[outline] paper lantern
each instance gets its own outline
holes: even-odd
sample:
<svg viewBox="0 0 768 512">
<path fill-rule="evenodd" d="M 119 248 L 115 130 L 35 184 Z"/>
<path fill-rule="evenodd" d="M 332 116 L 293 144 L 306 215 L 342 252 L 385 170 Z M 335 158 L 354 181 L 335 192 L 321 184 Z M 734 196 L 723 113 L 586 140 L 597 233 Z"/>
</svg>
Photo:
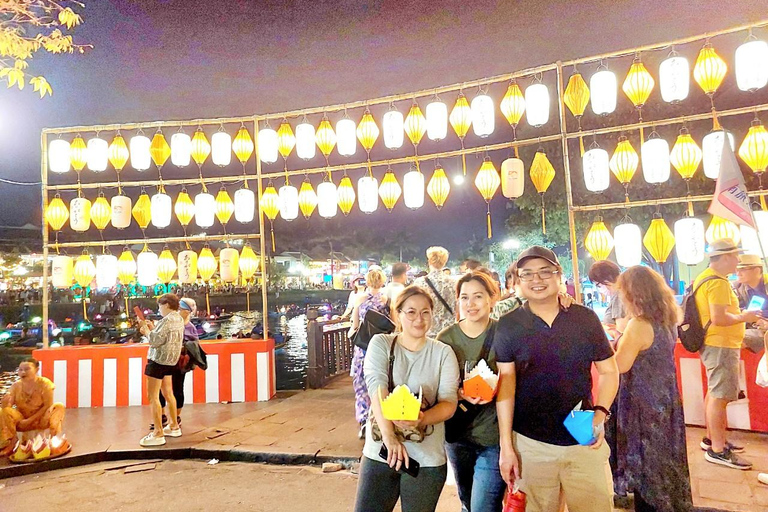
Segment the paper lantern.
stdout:
<svg viewBox="0 0 768 512">
<path fill-rule="evenodd" d="M 135 170 L 142 171 L 149 169 L 151 160 L 151 155 L 150 150 L 151 142 L 149 138 L 142 134 L 133 136 L 130 140 L 130 157 L 131 165 Z"/>
<path fill-rule="evenodd" d="M 636 108 L 640 109 L 645 105 L 655 85 L 655 81 L 638 56 L 633 62 L 622 86 L 624 92 Z"/>
<path fill-rule="evenodd" d="M 657 132 L 652 132 L 648 139 L 641 145 L 641 156 L 643 175 L 646 182 L 652 184 L 664 183 L 669 179 L 670 173 L 670 153 L 669 144 L 663 139 L 658 137 Z"/>
<path fill-rule="evenodd" d="M 643 239 L 643 243 L 646 248 L 657 263 L 665 263 L 675 244 L 675 239 L 673 234 L 664 220 L 659 216 L 652 220 L 650 225 Z"/>
<path fill-rule="evenodd" d="M 152 287 L 158 282 L 158 255 L 148 249 L 146 249 L 138 255 L 137 262 L 138 277 L 137 281 L 140 286 L 148 287 Z"/>
<path fill-rule="evenodd" d="M 55 288 L 70 288 L 73 281 L 73 275 L 74 263 L 71 257 L 64 255 L 56 255 L 52 261 L 52 269 L 51 271 L 52 283 Z"/>
<path fill-rule="evenodd" d="M 615 254 L 618 264 L 624 267 L 629 267 L 639 265 L 642 260 L 642 236 L 640 227 L 635 224 L 629 223 L 617 225 L 614 231 Z"/>
<path fill-rule="evenodd" d="M 751 227 L 744 225 L 740 225 L 739 228 L 742 248 L 746 253 L 759 254 L 761 253 L 760 237 L 758 235 L 757 231 Z"/>
<path fill-rule="evenodd" d="M 277 161 L 278 155 L 278 136 L 276 131 L 267 126 L 266 128 L 262 129 L 258 132 L 258 155 L 262 162 L 267 163 L 273 163 Z"/>
<path fill-rule="evenodd" d="M 298 190 L 293 186 L 288 183 L 279 188 L 279 196 L 280 212 L 281 218 L 287 221 L 295 220 L 298 216 L 299 205 L 298 204 Z"/>
<path fill-rule="evenodd" d="M 735 70 L 737 83 L 739 90 L 753 92 L 765 86 L 768 82 L 768 43 L 761 40 L 751 39 L 738 47 L 735 53 Z"/>
<path fill-rule="evenodd" d="M 131 224 L 132 202 L 129 197 L 122 195 L 112 196 L 110 203 L 111 209 L 111 222 L 113 226 L 118 229 L 125 229 Z"/>
<path fill-rule="evenodd" d="M 764 247 L 768 247 L 768 211 L 761 210 L 759 211 L 754 211 L 753 214 L 755 221 L 759 238 L 763 248 Z"/>
<path fill-rule="evenodd" d="M 550 99 L 548 89 L 543 83 L 538 82 L 533 84 L 526 88 L 525 93 L 526 116 L 528 124 L 535 127 L 543 126 L 549 121 Z"/>
<path fill-rule="evenodd" d="M 694 79 L 708 96 L 712 96 L 720 86 L 727 72 L 727 64 L 715 51 L 711 44 L 707 42 L 700 51 L 694 66 L 693 75 Z"/>
<path fill-rule="evenodd" d="M 471 126 L 472 118 L 471 108 L 468 101 L 463 93 L 460 92 L 458 96 L 455 104 L 451 112 L 449 119 L 451 125 L 459 138 L 463 140 Z"/>
<path fill-rule="evenodd" d="M 356 130 L 357 137 L 364 149 L 370 154 L 370 151 L 378 138 L 380 131 L 373 117 L 367 107 Z"/>
<path fill-rule="evenodd" d="M 762 174 L 768 166 L 768 133 L 763 125 L 759 120 L 755 119 L 752 123 L 747 135 L 739 148 L 739 155 L 744 162 L 758 175 Z"/>
<path fill-rule="evenodd" d="M 677 140 L 670 153 L 670 162 L 679 173 L 684 180 L 690 180 L 695 173 L 702 159 L 702 152 L 686 128 L 681 129 Z"/>
<path fill-rule="evenodd" d="M 711 179 L 717 179 L 719 176 L 724 143 L 723 139 L 725 131 L 721 130 L 716 130 L 709 133 L 703 138 L 702 145 L 702 161 L 705 176 Z M 732 134 L 728 132 L 728 138 L 732 151 L 735 146 L 734 138 Z"/>
<path fill-rule="evenodd" d="M 662 99 L 666 102 L 671 103 L 679 102 L 685 99 L 688 95 L 689 90 L 690 74 L 689 64 L 686 58 L 682 57 L 673 50 L 668 58 L 663 61 L 660 65 L 659 72 L 659 82 Z"/>
<path fill-rule="evenodd" d="M 86 144 L 80 135 L 78 134 L 73 140 L 70 146 L 70 162 L 74 170 L 78 172 L 82 171 L 87 162 L 87 148 Z"/>
<path fill-rule="evenodd" d="M 355 154 L 357 141 L 356 136 L 356 127 L 354 121 L 346 117 L 338 121 L 336 125 L 336 142 L 339 155 L 344 156 L 351 156 Z"/>
<path fill-rule="evenodd" d="M 493 133 L 495 126 L 495 113 L 493 101 L 487 94 L 478 94 L 472 101 L 470 106 L 472 117 L 472 125 L 475 135 L 482 137 L 486 137 Z"/>
<path fill-rule="evenodd" d="M 188 134 L 181 132 L 176 132 L 171 137 L 171 158 L 172 164 L 178 167 L 185 167 L 189 165 L 191 157 L 191 139 Z"/>
<path fill-rule="evenodd" d="M 96 274 L 96 268 L 90 255 L 85 253 L 80 256 L 77 259 L 74 266 L 73 275 L 76 283 L 80 285 L 83 288 L 90 286 Z"/>
<path fill-rule="evenodd" d="M 258 257 L 253 250 L 250 244 L 246 242 L 242 249 L 239 258 L 239 267 L 240 273 L 244 281 L 250 281 L 259 268 L 259 261 Z"/>
<path fill-rule="evenodd" d="M 147 228 L 151 220 L 151 201 L 149 197 L 146 193 L 141 193 L 132 210 L 132 214 L 137 223 L 142 230 Z"/>
<path fill-rule="evenodd" d="M 599 217 L 592 225 L 585 238 L 584 246 L 595 261 L 601 261 L 607 259 L 614 246 L 614 240 L 604 223 Z"/>
<path fill-rule="evenodd" d="M 230 135 L 223 131 L 218 131 L 212 135 L 211 142 L 211 157 L 214 164 L 221 167 L 226 167 L 231 163 L 232 149 L 232 139 Z"/>
<path fill-rule="evenodd" d="M 127 247 L 121 254 L 118 260 L 117 265 L 118 276 L 119 280 L 123 285 L 127 285 L 133 282 L 137 269 L 136 262 L 132 253 Z"/>
<path fill-rule="evenodd" d="M 217 265 L 215 257 L 210 248 L 206 245 L 201 251 L 197 261 L 197 269 L 202 280 L 206 283 L 210 281 L 217 269 Z"/>
<path fill-rule="evenodd" d="M 122 170 L 129 157 L 129 152 L 124 139 L 119 132 L 118 132 L 113 139 L 109 147 L 108 159 L 113 166 L 118 172 Z"/>
<path fill-rule="evenodd" d="M 170 250 L 166 247 L 161 253 L 158 259 L 157 266 L 157 278 L 162 283 L 167 284 L 172 280 L 177 268 L 176 262 Z"/>
<path fill-rule="evenodd" d="M 234 282 L 238 279 L 239 263 L 239 254 L 237 250 L 230 247 L 228 247 L 221 250 L 219 256 L 219 264 L 221 280 L 225 282 Z"/>
<path fill-rule="evenodd" d="M 104 230 L 111 220 L 111 208 L 109 203 L 101 192 L 90 208 L 90 214 L 91 220 L 96 228 L 99 230 Z"/>
<path fill-rule="evenodd" d="M 524 96 L 518 84 L 513 80 L 509 85 L 500 105 L 501 111 L 509 123 L 514 128 L 516 128 L 521 119 L 526 107 Z"/>
<path fill-rule="evenodd" d="M 479 191 L 486 202 L 490 201 L 501 184 L 501 180 L 497 171 L 492 161 L 487 157 L 482 164 L 480 169 L 477 174 L 474 182 Z"/>
<path fill-rule="evenodd" d="M 158 168 L 161 169 L 171 155 L 171 149 L 161 131 L 159 129 L 154 135 L 150 145 L 150 154 L 153 161 Z"/>
<path fill-rule="evenodd" d="M 174 206 L 174 212 L 181 225 L 185 227 L 190 223 L 195 214 L 195 206 L 185 188 L 182 188 L 176 199 L 176 202 Z"/>
<path fill-rule="evenodd" d="M 618 180 L 626 188 L 634 175 L 637 169 L 639 162 L 639 158 L 637 153 L 627 138 L 622 136 L 619 140 L 616 150 L 612 156 L 609 164 L 611 170 Z"/>
<path fill-rule="evenodd" d="M 359 207 L 362 212 L 368 214 L 375 212 L 378 206 L 378 181 L 375 177 L 366 175 L 362 177 L 358 180 L 358 190 L 357 195 Z"/>
<path fill-rule="evenodd" d="M 570 77 L 563 96 L 564 102 L 573 115 L 578 119 L 583 115 L 590 98 L 590 91 L 585 81 L 580 73 L 576 72 Z"/>
<path fill-rule="evenodd" d="M 309 160 L 315 157 L 316 151 L 316 134 L 313 125 L 306 121 L 306 118 L 305 121 L 296 126 L 296 151 L 298 157 L 304 160 Z"/>
<path fill-rule="evenodd" d="M 72 230 L 79 232 L 87 231 L 90 226 L 90 216 L 91 202 L 87 199 L 82 197 L 78 197 L 71 200 L 69 209 L 70 215 L 70 226 Z"/>
<path fill-rule="evenodd" d="M 67 207 L 58 193 L 54 197 L 47 206 L 45 213 L 45 219 L 49 226 L 55 231 L 60 231 L 69 218 L 69 213 Z"/>
<path fill-rule="evenodd" d="M 530 171 L 531 179 L 540 195 L 546 192 L 555 176 L 555 172 L 554 168 L 543 150 L 539 149 L 536 153 L 533 160 Z"/>
<path fill-rule="evenodd" d="M 277 143 L 278 151 L 285 160 L 289 156 L 296 144 L 296 138 L 290 125 L 287 120 L 283 120 L 278 129 L 277 134 Z"/>
<path fill-rule="evenodd" d="M 393 108 L 385 113 L 383 117 L 383 136 L 385 147 L 392 149 L 397 149 L 402 146 L 404 138 L 404 119 L 402 113 L 397 110 Z"/>
<path fill-rule="evenodd" d="M 717 240 L 723 239 L 727 238 L 733 240 L 734 244 L 738 245 L 740 241 L 740 231 L 737 225 L 730 221 L 715 215 L 713 215 L 710 223 L 705 233 L 706 242 L 711 245 Z"/>
<path fill-rule="evenodd" d="M 424 203 L 425 183 L 424 175 L 418 170 L 411 170 L 403 176 L 403 196 L 405 206 L 412 209 L 417 209 L 422 207 Z"/>
<path fill-rule="evenodd" d="M 255 212 L 255 195 L 252 190 L 245 188 L 241 188 L 236 191 L 234 195 L 234 214 L 237 221 L 241 223 L 248 223 L 253 221 Z"/>
<path fill-rule="evenodd" d="M 591 105 L 592 111 L 597 115 L 605 115 L 614 112 L 617 102 L 617 89 L 618 87 L 616 75 L 602 64 L 598 67 L 598 71 L 590 77 Z"/>
<path fill-rule="evenodd" d="M 676 244 L 676 253 L 680 263 L 688 265 L 696 265 L 703 261 L 705 257 L 705 232 L 703 223 L 700 219 L 692 217 L 686 217 L 676 221 L 674 225 L 674 236 Z"/>
<path fill-rule="evenodd" d="M 336 144 L 336 135 L 325 113 L 319 125 L 315 135 L 317 145 L 321 152 L 325 157 L 326 161 Z"/>
<path fill-rule="evenodd" d="M 226 189 L 222 187 L 217 194 L 215 198 L 215 213 L 216 217 L 222 225 L 226 225 L 230 219 L 234 212 L 234 204 Z"/>
<path fill-rule="evenodd" d="M 427 192 L 439 211 L 444 206 L 450 191 L 450 182 L 443 168 L 441 167 L 437 167 L 434 172 L 427 185 Z"/>
<path fill-rule="evenodd" d="M 502 162 L 501 169 L 501 177 L 502 195 L 507 198 L 511 199 L 515 199 L 523 195 L 525 183 L 524 170 L 524 164 L 522 160 L 518 158 L 507 158 Z"/>
<path fill-rule="evenodd" d="M 54 139 L 49 143 L 48 155 L 49 165 L 51 172 L 58 173 L 64 173 L 70 171 L 70 144 L 68 141 L 61 139 Z"/>
<path fill-rule="evenodd" d="M 584 154 L 582 158 L 583 164 L 583 171 L 586 189 L 592 192 L 602 192 L 608 188 L 610 181 L 610 169 L 609 156 L 607 151 L 598 147 L 595 142 Z"/>
<path fill-rule="evenodd" d="M 318 185 L 317 193 L 318 197 L 318 212 L 321 217 L 326 218 L 332 218 L 337 214 L 338 204 L 337 190 L 335 184 L 329 181 L 324 181 Z"/>
<path fill-rule="evenodd" d="M 191 141 L 191 156 L 200 169 L 201 167 L 211 153 L 211 146 L 202 128 L 198 127 Z"/>
<path fill-rule="evenodd" d="M 393 171 L 388 168 L 381 182 L 379 189 L 379 195 L 386 209 L 391 212 L 396 204 L 402 193 L 402 190 Z"/>
<path fill-rule="evenodd" d="M 117 276 L 118 272 L 117 267 L 117 259 L 115 256 L 108 254 L 98 255 L 96 262 L 96 287 L 100 289 L 109 289 L 113 287 L 117 284 Z"/>
<path fill-rule="evenodd" d="M 270 181 L 265 189 L 263 190 L 260 202 L 260 208 L 270 221 L 274 220 L 280 211 L 280 199 L 274 186 Z"/>
<path fill-rule="evenodd" d="M 337 192 L 338 205 L 344 215 L 348 215 L 351 210 L 356 198 L 355 192 L 350 178 L 345 174 L 341 180 Z"/>
<path fill-rule="evenodd" d="M 426 120 L 420 108 L 416 102 L 414 102 L 411 107 L 404 123 L 404 129 L 406 134 L 412 142 L 414 146 L 418 146 L 426 130 Z"/>
<path fill-rule="evenodd" d="M 215 199 L 212 194 L 205 192 L 201 192 L 195 196 L 194 205 L 195 214 L 194 215 L 196 225 L 201 228 L 208 228 L 213 226 L 216 209 Z"/>
<path fill-rule="evenodd" d="M 160 229 L 166 228 L 170 225 L 172 214 L 172 201 L 169 195 L 162 192 L 158 192 L 152 196 L 150 208 L 150 219 L 153 226 Z"/>
<path fill-rule="evenodd" d="M 298 198 L 299 209 L 301 210 L 303 216 L 307 219 L 309 219 L 317 206 L 318 200 L 317 196 L 308 178 L 305 178 L 300 188 Z"/>
<path fill-rule="evenodd" d="M 193 284 L 197 279 L 198 273 L 197 266 L 198 256 L 193 250 L 186 250 L 178 253 L 177 263 L 177 267 L 179 278 L 179 282 L 183 284 Z"/>
<path fill-rule="evenodd" d="M 238 131 L 232 144 L 232 150 L 240 162 L 244 165 L 248 161 L 254 150 L 254 143 L 247 129 L 243 126 L 241 126 Z"/>
<path fill-rule="evenodd" d="M 106 170 L 109 155 L 108 144 L 106 140 L 97 137 L 89 139 L 87 146 L 87 165 L 90 170 L 94 172 L 102 172 Z"/>
<path fill-rule="evenodd" d="M 443 139 L 447 136 L 448 115 L 447 105 L 438 99 L 427 104 L 426 111 L 427 135 L 430 140 L 438 141 Z M 402 128 L 400 133 L 402 145 Z"/>
</svg>

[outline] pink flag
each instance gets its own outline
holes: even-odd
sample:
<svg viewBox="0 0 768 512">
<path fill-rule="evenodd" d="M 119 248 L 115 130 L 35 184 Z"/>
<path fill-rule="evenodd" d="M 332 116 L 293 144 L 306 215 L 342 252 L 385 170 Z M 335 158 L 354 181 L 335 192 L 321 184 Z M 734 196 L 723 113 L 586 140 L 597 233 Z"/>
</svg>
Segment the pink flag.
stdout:
<svg viewBox="0 0 768 512">
<path fill-rule="evenodd" d="M 722 152 L 719 177 L 716 182 L 716 187 L 712 201 L 709 207 L 708 212 L 740 225 L 745 225 L 755 228 L 750 205 L 750 200 L 745 183 L 734 152 L 729 144 L 727 136 L 722 136 L 724 146 Z"/>
</svg>

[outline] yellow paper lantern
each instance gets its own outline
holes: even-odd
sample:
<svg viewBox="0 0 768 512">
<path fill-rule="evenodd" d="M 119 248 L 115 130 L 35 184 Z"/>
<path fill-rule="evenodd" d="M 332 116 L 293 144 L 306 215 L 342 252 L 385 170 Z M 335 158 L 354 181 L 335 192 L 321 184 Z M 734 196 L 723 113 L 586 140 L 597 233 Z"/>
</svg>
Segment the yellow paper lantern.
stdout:
<svg viewBox="0 0 768 512">
<path fill-rule="evenodd" d="M 404 122 L 404 129 L 406 134 L 414 145 L 417 147 L 426 131 L 426 119 L 417 103 L 414 101 Z"/>
<path fill-rule="evenodd" d="M 194 216 L 195 212 L 194 204 L 191 199 L 185 188 L 183 188 L 178 195 L 174 207 L 174 212 L 181 225 L 185 227 L 189 224 Z"/>
<path fill-rule="evenodd" d="M 96 200 L 92 204 L 90 212 L 91 220 L 98 230 L 104 230 L 111 220 L 111 209 L 110 204 L 106 199 L 102 193 L 100 193 Z"/>
<path fill-rule="evenodd" d="M 201 167 L 211 153 L 211 146 L 202 128 L 198 128 L 195 133 L 191 141 L 191 150 L 190 154 L 199 167 Z"/>
<path fill-rule="evenodd" d="M 643 239 L 643 243 L 646 248 L 654 259 L 659 263 L 665 263 L 675 244 L 674 235 L 664 220 L 658 215 L 653 219 Z"/>
<path fill-rule="evenodd" d="M 374 119 L 367 107 L 366 109 L 356 131 L 357 137 L 364 149 L 369 153 L 376 141 L 380 133 L 380 131 Z"/>
<path fill-rule="evenodd" d="M 69 218 L 68 210 L 66 205 L 62 200 L 59 194 L 56 194 L 54 198 L 49 203 L 46 209 L 45 216 L 46 221 L 53 231 L 60 231 Z"/>
<path fill-rule="evenodd" d="M 210 248 L 206 244 L 201 251 L 197 260 L 197 269 L 202 280 L 206 283 L 210 281 L 217 269 L 217 264 L 216 259 Z"/>
<path fill-rule="evenodd" d="M 450 191 L 450 182 L 443 168 L 441 167 L 437 167 L 429 181 L 427 187 L 427 192 L 428 194 L 435 204 L 439 211 L 444 206 Z"/>
<path fill-rule="evenodd" d="M 234 204 L 226 189 L 222 187 L 219 191 L 215 199 L 215 214 L 217 218 L 222 225 L 226 225 L 230 219 L 234 212 Z"/>
<path fill-rule="evenodd" d="M 472 118 L 470 105 L 463 92 L 460 93 L 452 110 L 449 119 L 452 127 L 459 138 L 463 140 L 467 133 L 471 125 L 471 120 Z"/>
<path fill-rule="evenodd" d="M 391 212 L 402 194 L 402 190 L 393 171 L 389 168 L 382 179 L 379 189 L 379 195 L 386 209 Z"/>
<path fill-rule="evenodd" d="M 124 139 L 120 133 L 118 132 L 113 139 L 109 147 L 108 159 L 113 166 L 118 172 L 122 170 L 129 158 L 129 152 Z"/>
<path fill-rule="evenodd" d="M 142 193 L 137 200 L 132 210 L 132 214 L 137 223 L 142 230 L 147 228 L 151 220 L 151 200 L 147 193 Z"/>
<path fill-rule="evenodd" d="M 647 101 L 655 85 L 655 81 L 639 58 L 638 56 L 634 61 L 623 84 L 622 89 L 633 104 L 638 109 L 642 108 Z"/>
<path fill-rule="evenodd" d="M 288 157 L 295 146 L 296 142 L 296 138 L 290 125 L 287 120 L 283 120 L 277 131 L 278 143 L 278 150 L 285 160 Z"/>
<path fill-rule="evenodd" d="M 74 267 L 74 276 L 75 282 L 84 288 L 90 286 L 96 274 L 96 268 L 90 255 L 84 252 L 76 261 Z"/>
<path fill-rule="evenodd" d="M 476 177 L 474 182 L 487 204 L 487 236 L 490 240 L 492 233 L 490 209 L 489 203 L 495 193 L 501 184 L 501 180 L 499 174 L 490 158 L 486 157 Z"/>
<path fill-rule="evenodd" d="M 328 157 L 333 150 L 336 144 L 336 135 L 330 122 L 325 114 L 324 115 L 315 133 L 316 143 L 318 147 L 327 160 Z"/>
<path fill-rule="evenodd" d="M 345 216 L 349 214 L 355 202 L 356 198 L 354 187 L 350 178 L 345 173 L 340 182 L 337 191 L 338 205 Z"/>
<path fill-rule="evenodd" d="M 525 111 L 526 106 L 524 96 L 518 84 L 513 80 L 509 85 L 505 95 L 502 100 L 500 107 L 503 114 L 509 123 L 514 128 L 516 128 L 520 121 Z"/>
<path fill-rule="evenodd" d="M 727 238 L 733 240 L 734 244 L 738 245 L 741 239 L 740 228 L 735 223 L 715 215 L 713 215 L 710 223 L 705 233 L 705 239 L 707 243 L 711 245 L 717 240 Z"/>
<path fill-rule="evenodd" d="M 676 142 L 670 153 L 670 162 L 679 173 L 684 180 L 690 180 L 695 173 L 702 159 L 702 151 L 693 139 L 687 129 L 684 126 L 681 130 Z"/>
<path fill-rule="evenodd" d="M 259 267 L 259 261 L 258 257 L 253 250 L 250 244 L 246 243 L 242 248 L 239 259 L 239 267 L 242 277 L 246 282 L 253 278 Z"/>
<path fill-rule="evenodd" d="M 126 247 L 122 253 L 118 260 L 118 278 L 123 285 L 128 285 L 134 281 L 137 268 L 135 259 L 131 251 Z"/>
<path fill-rule="evenodd" d="M 263 191 L 260 203 L 261 209 L 270 221 L 274 220 L 279 212 L 279 197 L 273 184 L 270 181 L 268 185 Z"/>
<path fill-rule="evenodd" d="M 694 66 L 693 75 L 694 79 L 706 94 L 711 97 L 720 86 L 727 72 L 727 64 L 716 52 L 712 46 L 708 41 L 700 51 Z"/>
<path fill-rule="evenodd" d="M 585 247 L 595 261 L 601 261 L 607 259 L 614 247 L 614 239 L 601 218 L 598 218 L 592 225 L 585 238 Z"/>
<path fill-rule="evenodd" d="M 752 171 L 759 175 L 766 171 L 766 167 L 768 167 L 768 132 L 762 123 L 756 118 L 752 123 L 747 135 L 739 148 L 739 155 L 744 162 L 749 166 Z"/>
<path fill-rule="evenodd" d="M 620 182 L 626 188 L 637 170 L 639 162 L 639 157 L 636 151 L 626 137 L 622 136 L 619 140 L 617 147 L 609 162 L 610 169 Z"/>
<path fill-rule="evenodd" d="M 160 282 L 167 284 L 172 280 L 177 268 L 177 265 L 175 259 L 170 250 L 166 247 L 160 254 L 157 265 L 157 276 Z"/>
<path fill-rule="evenodd" d="M 154 135 L 150 145 L 150 154 L 153 161 L 159 170 L 161 169 L 171 155 L 171 149 L 168 143 L 160 129 L 159 128 Z"/>
<path fill-rule="evenodd" d="M 563 98 L 564 102 L 571 112 L 577 119 L 582 116 L 589 101 L 590 96 L 590 92 L 587 84 L 580 73 L 576 72 L 569 79 Z"/>
<path fill-rule="evenodd" d="M 238 159 L 244 166 L 254 151 L 254 143 L 247 129 L 243 126 L 241 126 L 236 135 L 232 144 L 232 149 Z"/>
<path fill-rule="evenodd" d="M 311 183 L 308 178 L 305 178 L 300 188 L 298 196 L 298 204 L 303 216 L 307 219 L 309 219 L 317 206 L 318 200 L 317 195 L 314 190 Z"/>
<path fill-rule="evenodd" d="M 87 162 L 87 147 L 85 142 L 79 134 L 77 134 L 70 144 L 70 162 L 75 171 L 80 172 L 85 166 Z"/>
<path fill-rule="evenodd" d="M 548 158 L 543 150 L 539 149 L 535 155 L 530 170 L 531 179 L 538 193 L 542 194 L 546 192 L 548 189 L 555 176 L 555 170 Z"/>
</svg>

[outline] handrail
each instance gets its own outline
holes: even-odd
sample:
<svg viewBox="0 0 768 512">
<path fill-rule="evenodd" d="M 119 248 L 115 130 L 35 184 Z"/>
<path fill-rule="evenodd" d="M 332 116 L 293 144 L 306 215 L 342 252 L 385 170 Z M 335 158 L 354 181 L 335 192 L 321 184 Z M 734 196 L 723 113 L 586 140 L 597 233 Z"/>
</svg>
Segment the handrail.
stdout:
<svg viewBox="0 0 768 512">
<path fill-rule="evenodd" d="M 352 343 L 347 334 L 351 323 L 343 320 L 318 320 L 318 313 L 314 310 L 309 310 L 307 315 L 308 319 L 307 328 L 308 363 L 307 378 L 307 388 L 316 389 L 324 387 L 328 380 L 336 376 L 349 372 L 351 367 L 353 348 Z"/>
</svg>

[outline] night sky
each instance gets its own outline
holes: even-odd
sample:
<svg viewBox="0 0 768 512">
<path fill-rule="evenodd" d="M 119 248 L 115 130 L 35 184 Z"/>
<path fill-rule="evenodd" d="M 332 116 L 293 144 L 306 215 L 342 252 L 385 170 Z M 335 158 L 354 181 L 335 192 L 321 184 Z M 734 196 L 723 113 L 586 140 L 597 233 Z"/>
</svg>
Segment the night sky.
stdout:
<svg viewBox="0 0 768 512">
<path fill-rule="evenodd" d="M 759 20 L 766 12 L 761 2 L 747 1 L 724 3 L 712 1 L 662 2 L 650 1 L 535 2 L 491 1 L 286 1 L 125 1 L 85 0 L 84 22 L 75 33 L 75 41 L 95 46 L 82 55 L 48 57 L 39 54 L 30 64 L 30 73 L 43 72 L 54 87 L 54 97 L 41 100 L 30 90 L 0 88 L 0 176 L 23 181 L 39 181 L 40 131 L 45 127 L 245 115 L 339 103 L 416 90 L 514 71 L 522 68 L 677 38 Z M 402 207 L 383 222 L 384 208 L 371 217 L 355 212 L 346 220 L 353 226 L 373 229 L 410 229 L 422 244 L 442 243 L 455 250 L 474 233 L 485 231 L 485 205 L 469 179 L 462 188 L 454 186 L 445 209 L 437 213 L 429 203 L 416 213 Z M 0 224 L 40 223 L 40 189 L 0 184 Z M 506 202 L 498 198 L 492 203 L 496 233 L 502 236 Z M 442 161 L 450 175 L 458 169 L 459 161 Z M 480 162 L 472 156 L 470 173 L 474 173 Z M 175 169 L 169 165 L 166 177 L 172 177 Z M 423 169 L 429 178 L 433 163 Z M 453 95 L 442 99 L 452 106 Z M 497 130 L 504 117 L 497 115 Z M 398 105 L 405 114 L 408 105 Z"/>
</svg>

